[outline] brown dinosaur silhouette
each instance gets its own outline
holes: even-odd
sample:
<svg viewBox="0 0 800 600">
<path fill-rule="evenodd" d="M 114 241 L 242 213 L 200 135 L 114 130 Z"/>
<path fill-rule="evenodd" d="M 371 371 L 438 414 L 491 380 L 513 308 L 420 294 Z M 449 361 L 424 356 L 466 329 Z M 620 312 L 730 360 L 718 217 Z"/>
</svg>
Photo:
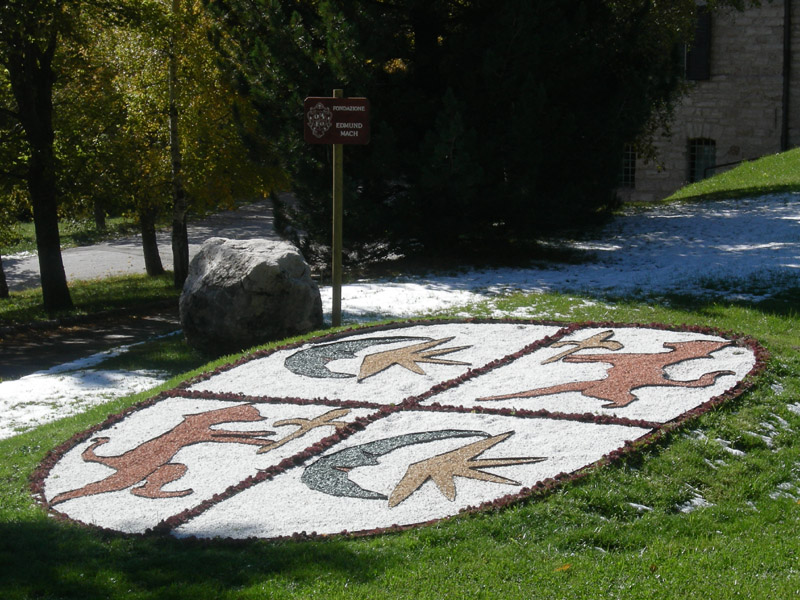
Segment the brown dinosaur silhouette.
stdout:
<svg viewBox="0 0 800 600">
<path fill-rule="evenodd" d="M 648 386 L 657 386 L 695 388 L 713 385 L 718 377 L 724 375 L 735 375 L 734 371 L 726 370 L 710 372 L 693 381 L 681 381 L 671 380 L 666 377 L 664 368 L 691 359 L 710 358 L 711 353 L 731 344 L 731 342 L 699 341 L 664 343 L 663 347 L 670 349 L 670 352 L 639 354 L 634 353 L 620 354 L 600 354 L 572 355 L 564 358 L 562 362 L 577 363 L 608 363 L 612 365 L 604 379 L 573 382 L 509 394 L 480 398 L 483 401 L 496 401 L 517 398 L 530 398 L 572 391 L 577 391 L 588 397 L 609 401 L 603 408 L 618 408 L 625 407 L 636 399 L 631 391 Z"/>
<path fill-rule="evenodd" d="M 147 498 L 160 498 L 181 497 L 193 493 L 192 489 L 177 491 L 163 491 L 163 486 L 181 478 L 187 471 L 187 465 L 169 462 L 183 447 L 206 442 L 248 444 L 262 447 L 272 445 L 273 441 L 260 439 L 260 436 L 273 435 L 273 431 L 230 431 L 211 428 L 215 425 L 231 422 L 255 422 L 265 420 L 253 405 L 239 405 L 196 414 L 186 415 L 181 423 L 169 431 L 118 456 L 98 456 L 94 449 L 110 441 L 108 437 L 96 438 L 82 454 L 83 461 L 100 463 L 116 470 L 116 472 L 99 481 L 91 483 L 77 489 L 56 495 L 50 502 L 51 506 L 73 499 L 103 493 L 123 490 L 138 483 L 144 482 L 131 490 L 132 494 Z"/>
</svg>

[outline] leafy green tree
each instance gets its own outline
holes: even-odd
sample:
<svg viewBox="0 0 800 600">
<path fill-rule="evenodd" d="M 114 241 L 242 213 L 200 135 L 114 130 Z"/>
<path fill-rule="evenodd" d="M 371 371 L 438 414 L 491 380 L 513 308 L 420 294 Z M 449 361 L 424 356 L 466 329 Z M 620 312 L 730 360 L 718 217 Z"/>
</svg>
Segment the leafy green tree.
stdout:
<svg viewBox="0 0 800 600">
<path fill-rule="evenodd" d="M 52 0 L 10 0 L 0 5 L 0 63 L 4 67 L 14 99 L 14 106 L 4 108 L 4 113 L 18 122 L 23 130 L 28 150 L 26 180 L 33 209 L 44 304 L 48 310 L 68 308 L 72 305 L 61 258 L 58 225 L 58 205 L 53 120 L 53 88 L 56 78 L 54 62 L 60 36 L 69 31 L 74 14 L 72 5 Z"/>
<path fill-rule="evenodd" d="M 116 66 L 108 62 L 96 34 L 109 25 L 83 14 L 80 30 L 62 41 L 55 65 L 58 75 L 58 84 L 54 89 L 54 104 L 57 108 L 54 114 L 55 146 L 59 176 L 59 215 L 62 220 L 93 220 L 98 231 L 104 231 L 106 213 L 119 215 L 123 208 L 118 199 L 125 187 L 118 173 L 118 155 L 125 147 L 119 142 L 126 116 L 123 98 L 115 86 L 118 73 Z"/>
<path fill-rule="evenodd" d="M 188 241 L 185 218 L 190 210 L 201 213 L 223 207 L 230 208 L 236 198 L 265 195 L 282 180 L 282 172 L 266 154 L 258 161 L 251 160 L 240 134 L 252 129 L 252 109 L 239 98 L 220 70 L 208 38 L 209 20 L 200 2 L 190 1 L 156 0 L 159 14 L 143 27 L 107 29 L 98 41 L 106 60 L 118 71 L 114 84 L 126 112 L 120 136 L 126 146 L 117 148 L 113 172 L 124 182 L 126 204 L 136 209 L 141 225 L 148 273 L 159 273 L 161 265 L 155 240 L 155 222 L 171 206 L 173 264 L 175 286 L 181 287 L 188 272 Z"/>
<path fill-rule="evenodd" d="M 187 212 L 231 205 L 234 196 L 266 194 L 280 178 L 280 171 L 269 165 L 253 166 L 239 136 L 253 117 L 222 79 L 208 42 L 206 18 L 199 3 L 191 0 L 99 0 L 89 3 L 78 0 L 13 0 L 0 5 L 0 132 L 3 137 L 1 185 L 4 194 L 24 183 L 33 209 L 45 307 L 52 311 L 72 305 L 61 262 L 58 223 L 59 216 L 73 218 L 93 213 L 100 228 L 106 211 L 134 213 L 140 219 L 147 272 L 163 272 L 155 237 L 155 222 L 171 202 L 177 286 L 181 285 L 188 266 Z"/>
<path fill-rule="evenodd" d="M 0 203 L 0 247 L 11 241 L 13 237 L 12 233 L 16 215 L 13 214 L 13 206 L 11 202 L 7 201 Z M 9 298 L 9 290 L 3 266 L 2 255 L 0 251 L 0 299 Z"/>
<path fill-rule="evenodd" d="M 354 257 L 372 249 L 439 252 L 494 249 L 552 228 L 594 220 L 615 203 L 614 190 L 625 143 L 637 137 L 653 120 L 669 111 L 681 90 L 680 44 L 692 36 L 695 0 L 665 3 L 648 0 L 511 0 L 499 3 L 486 0 L 300 0 L 292 2 L 240 0 L 207 0 L 218 20 L 217 46 L 258 112 L 262 143 L 280 145 L 299 203 L 297 210 L 280 206 L 278 215 L 309 235 L 309 248 L 326 246 L 329 234 L 329 148 L 306 146 L 301 139 L 301 107 L 304 96 L 329 95 L 332 88 L 343 88 L 348 96 L 368 96 L 372 105 L 372 141 L 368 147 L 349 147 L 346 153 L 345 242 Z"/>
<path fill-rule="evenodd" d="M 57 124 L 71 121 L 60 117 L 65 105 L 53 103 L 56 96 L 69 88 L 71 81 L 86 81 L 85 73 L 72 71 L 82 63 L 79 55 L 95 30 L 103 26 L 141 20 L 149 11 L 150 0 L 96 0 L 90 3 L 79 0 L 7 0 L 0 5 L 0 86 L 7 86 L 11 93 L 10 98 L 2 97 L 3 132 L 22 133 L 21 147 L 15 143 L 17 163 L 24 162 L 24 179 L 33 213 L 44 306 L 50 311 L 72 307 L 61 257 L 58 222 L 60 205 L 72 186 L 61 165 L 63 156 L 75 162 L 68 169 L 80 163 L 80 152 L 83 148 L 70 146 L 69 137 L 57 136 Z M 74 132 L 80 129 L 78 122 L 72 122 Z"/>
<path fill-rule="evenodd" d="M 26 168 L 24 131 L 12 112 L 5 108 L 0 108 L 0 247 L 14 242 L 14 228 L 18 217 L 19 199 L 24 193 Z M 7 78 L 0 77 L 0 107 L 12 106 L 13 96 Z M 9 292 L 1 255 L 0 258 L 0 298 L 9 298 Z"/>
<path fill-rule="evenodd" d="M 171 27 L 168 36 L 168 113 L 170 159 L 171 164 L 172 218 L 172 242 L 174 282 L 176 288 L 181 288 L 188 274 L 189 258 L 187 223 L 188 200 L 183 181 L 183 157 L 180 132 L 178 98 L 182 89 L 178 73 L 179 55 L 178 45 L 181 32 L 180 19 L 182 15 L 181 0 L 171 0 Z"/>
</svg>

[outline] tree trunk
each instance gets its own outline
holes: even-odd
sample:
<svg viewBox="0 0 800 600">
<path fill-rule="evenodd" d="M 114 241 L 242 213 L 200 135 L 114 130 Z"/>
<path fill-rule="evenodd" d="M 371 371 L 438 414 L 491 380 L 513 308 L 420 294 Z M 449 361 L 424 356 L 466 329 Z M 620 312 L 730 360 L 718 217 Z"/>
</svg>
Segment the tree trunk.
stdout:
<svg viewBox="0 0 800 600">
<path fill-rule="evenodd" d="M 156 276 L 164 273 L 164 269 L 161 261 L 157 242 L 155 226 L 156 214 L 156 210 L 141 208 L 139 214 L 143 253 L 145 262 L 146 272 L 149 276 Z"/>
<path fill-rule="evenodd" d="M 105 200 L 101 198 L 95 198 L 93 204 L 93 215 L 97 232 L 105 232 L 107 228 L 105 206 Z"/>
<path fill-rule="evenodd" d="M 174 27 L 170 42 L 168 80 L 169 102 L 169 142 L 170 146 L 173 208 L 172 231 L 172 242 L 174 285 L 177 289 L 181 289 L 188 275 L 189 263 L 189 256 L 187 222 L 188 201 L 182 179 L 182 154 L 180 145 L 178 99 L 179 88 L 178 75 L 178 60 L 176 52 L 177 24 Z M 172 13 L 176 20 L 180 9 L 180 0 L 172 0 Z"/>
<path fill-rule="evenodd" d="M 2 257 L 0 254 L 0 299 L 9 298 L 9 291 L 7 283 L 2 261 Z"/>
<path fill-rule="evenodd" d="M 73 306 L 67 284 L 60 248 L 60 237 L 58 225 L 55 174 L 55 163 L 51 146 L 32 151 L 32 155 L 29 162 L 30 168 L 29 188 L 32 204 L 44 307 L 49 312 L 65 309 L 69 309 Z"/>
<path fill-rule="evenodd" d="M 54 143 L 52 90 L 55 77 L 52 67 L 52 61 L 58 39 L 53 34 L 46 48 L 40 48 L 35 41 L 20 41 L 21 46 L 10 58 L 7 67 L 13 93 L 19 109 L 19 118 L 30 147 L 27 178 L 28 187 L 32 204 L 44 307 L 49 312 L 73 307 L 61 256 L 57 209 L 56 165 L 54 151 Z"/>
<path fill-rule="evenodd" d="M 429 2 L 423 0 L 411 9 L 410 16 L 412 29 L 414 36 L 414 73 L 417 86 L 430 95 L 435 95 L 440 86 L 440 75 L 439 71 L 440 51 L 438 39 L 442 29 L 442 24 L 435 11 Z"/>
</svg>

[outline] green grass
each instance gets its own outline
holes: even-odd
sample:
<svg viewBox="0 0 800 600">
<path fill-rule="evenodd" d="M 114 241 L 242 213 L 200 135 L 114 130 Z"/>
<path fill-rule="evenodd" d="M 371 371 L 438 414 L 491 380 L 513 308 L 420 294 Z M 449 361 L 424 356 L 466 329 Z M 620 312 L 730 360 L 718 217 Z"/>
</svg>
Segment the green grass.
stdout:
<svg viewBox="0 0 800 600">
<path fill-rule="evenodd" d="M 121 217 L 111 217 L 107 219 L 106 231 L 98 231 L 93 221 L 81 220 L 62 220 L 59 225 L 61 248 L 91 245 L 106 240 L 139 233 L 139 226 L 129 219 Z M 0 255 L 4 256 L 24 251 L 34 252 L 36 248 L 36 240 L 33 222 L 18 222 L 11 233 L 10 239 L 6 245 L 0 246 Z"/>
<path fill-rule="evenodd" d="M 70 291 L 75 309 L 68 311 L 62 311 L 50 314 L 44 310 L 40 288 L 11 293 L 9 299 L 0 299 L 0 326 L 48 320 L 53 318 L 91 314 L 118 309 L 139 307 L 157 302 L 173 300 L 177 301 L 180 292 L 174 288 L 171 272 L 154 278 L 143 275 L 128 275 L 95 280 L 77 281 L 70 284 Z"/>
<path fill-rule="evenodd" d="M 0 598 L 10 600 L 39 598 L 212 599 L 331 598 L 510 598 L 611 598 L 708 599 L 749 598 L 792 599 L 800 595 L 800 366 L 800 288 L 790 288 L 759 304 L 706 302 L 687 295 L 637 301 L 556 295 L 510 295 L 470 308 L 477 317 L 498 311 L 530 318 L 704 325 L 751 334 L 769 350 L 772 358 L 752 389 L 724 406 L 698 418 L 642 453 L 601 469 L 545 497 L 524 501 L 502 511 L 465 516 L 403 533 L 358 539 L 337 538 L 312 542 L 264 541 L 195 543 L 158 537 L 125 537 L 55 520 L 32 501 L 28 478 L 51 448 L 155 392 L 121 399 L 0 442 Z M 730 196 L 800 189 L 800 150 L 748 164 L 689 188 L 671 199 Z M 166 338 L 115 359 L 117 368 L 157 367 L 172 372 L 196 366 L 201 359 L 187 351 L 179 338 Z M 100 302 L 91 283 L 79 310 L 88 312 L 128 302 L 145 282 L 117 282 L 123 293 Z M 46 317 L 34 308 L 41 300 L 32 299 L 9 311 L 0 302 L 0 322 Z M 688 514 L 677 508 L 698 495 L 709 504 Z M 192 374 L 186 372 L 161 387 L 167 389 Z M 174 293 L 165 277 L 162 290 L 148 294 Z M 207 370 L 234 358 L 229 357 L 203 367 Z M 762 167 L 772 175 L 759 177 Z"/>
<path fill-rule="evenodd" d="M 188 345 L 183 335 L 176 334 L 162 337 L 131 346 L 127 351 L 103 361 L 97 367 L 102 369 L 132 371 L 156 371 L 171 377 L 197 368 L 207 362 L 208 358 Z"/>
<path fill-rule="evenodd" d="M 499 512 L 477 514 L 402 533 L 359 539 L 338 538 L 309 542 L 194 542 L 155 537 L 122 537 L 51 519 L 30 498 L 28 478 L 49 449 L 145 396 L 123 399 L 0 442 L 0 597 L 5 599 L 42 598 L 210 599 L 283 598 L 656 598 L 794 598 L 800 595 L 800 451 L 800 415 L 788 408 L 800 400 L 800 323 L 794 306 L 743 306 L 673 299 L 669 302 L 597 301 L 554 294 L 525 296 L 518 294 L 495 301 L 492 308 L 566 315 L 571 319 L 700 324 L 752 334 L 771 352 L 771 361 L 752 389 L 724 407 L 704 415 L 641 454 L 600 469 L 546 497 L 526 501 Z M 687 514 L 677 508 L 697 494 L 710 504 Z M 745 454 L 730 454 L 725 443 Z M 650 510 L 637 510 L 632 504 L 647 506 Z"/>
<path fill-rule="evenodd" d="M 800 191 L 800 148 L 782 153 L 764 157 L 754 161 L 745 162 L 734 168 L 704 180 L 685 186 L 666 199 L 665 202 L 702 198 L 707 199 L 732 198 L 795 191 Z"/>
</svg>

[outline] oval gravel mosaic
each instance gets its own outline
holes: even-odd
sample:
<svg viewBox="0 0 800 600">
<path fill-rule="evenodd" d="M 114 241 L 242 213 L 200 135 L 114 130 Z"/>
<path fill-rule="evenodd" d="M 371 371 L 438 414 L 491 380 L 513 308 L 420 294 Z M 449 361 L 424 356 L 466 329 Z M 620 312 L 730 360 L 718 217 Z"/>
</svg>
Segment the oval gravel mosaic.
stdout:
<svg viewBox="0 0 800 600">
<path fill-rule="evenodd" d="M 496 507 L 535 494 L 643 445 L 688 418 L 742 392 L 762 365 L 766 353 L 752 339 L 701 328 L 674 328 L 658 325 L 570 324 L 522 321 L 423 321 L 361 328 L 260 352 L 193 379 L 82 433 L 49 454 L 34 477 L 34 493 L 54 514 L 89 525 L 127 533 L 165 532 L 178 537 L 273 538 L 371 533 L 429 523 L 464 511 Z"/>
</svg>

